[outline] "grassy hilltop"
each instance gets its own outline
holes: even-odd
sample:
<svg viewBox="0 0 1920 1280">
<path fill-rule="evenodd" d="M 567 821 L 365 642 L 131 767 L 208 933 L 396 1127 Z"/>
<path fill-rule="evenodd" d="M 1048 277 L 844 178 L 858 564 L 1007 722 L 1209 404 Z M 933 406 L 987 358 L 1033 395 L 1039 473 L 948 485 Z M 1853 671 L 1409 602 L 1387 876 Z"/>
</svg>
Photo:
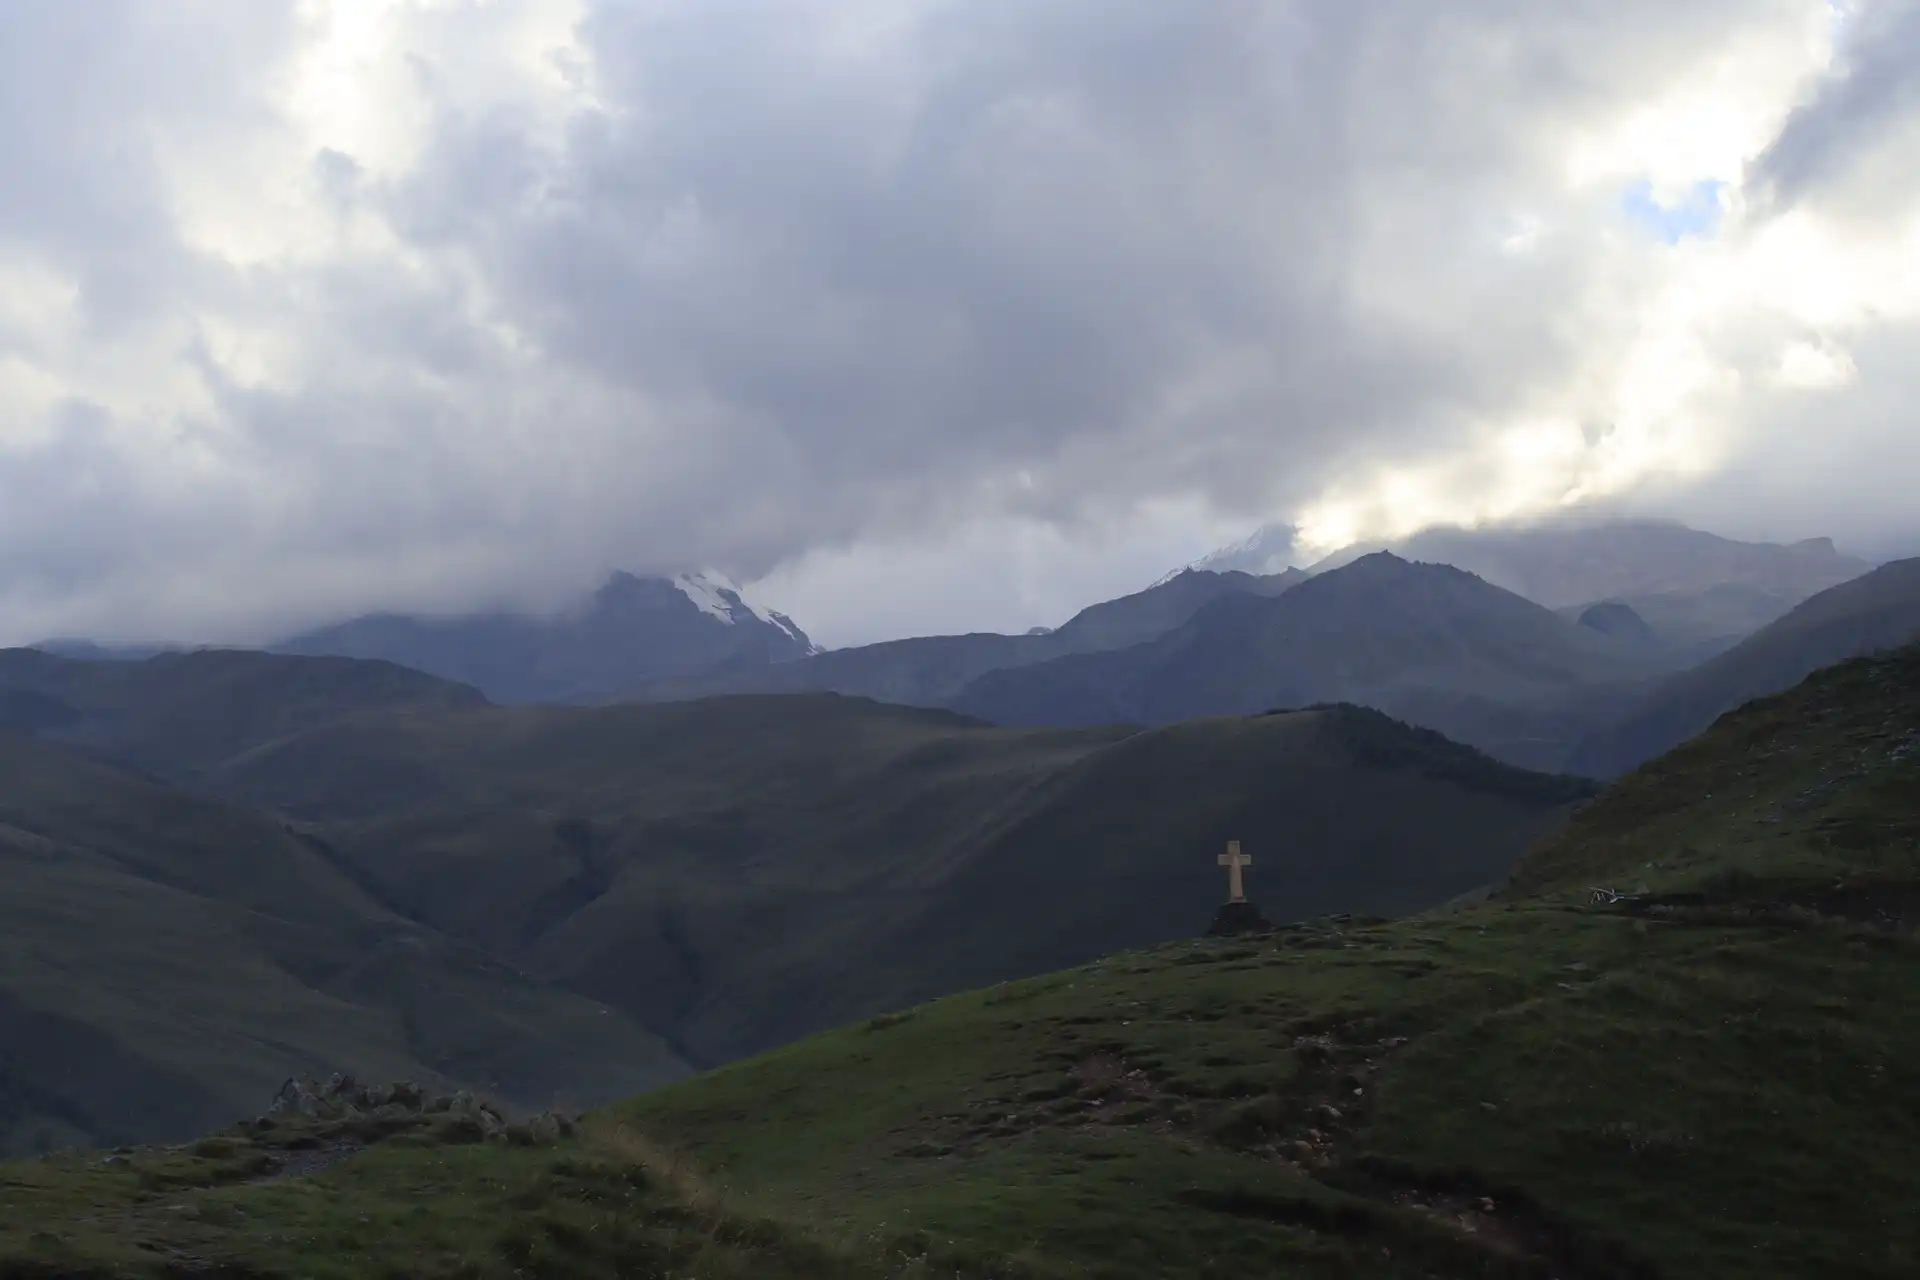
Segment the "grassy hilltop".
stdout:
<svg viewBox="0 0 1920 1280">
<path fill-rule="evenodd" d="M 0 1166 L 0 1275 L 453 1276 L 1559 1277 L 1910 1276 L 1920 1269 L 1920 940 L 1920 649 L 1840 667 L 1724 719 L 1702 738 L 1616 786 L 1532 852 L 1497 901 L 1389 924 L 1325 917 L 1256 941 L 1175 943 L 870 1019 L 589 1116 L 579 1138 L 551 1145 L 461 1143 L 455 1131 L 410 1131 L 311 1176 L 277 1177 L 302 1145 L 342 1154 L 371 1135 L 294 1126 L 232 1132 L 200 1147 Z"/>
</svg>

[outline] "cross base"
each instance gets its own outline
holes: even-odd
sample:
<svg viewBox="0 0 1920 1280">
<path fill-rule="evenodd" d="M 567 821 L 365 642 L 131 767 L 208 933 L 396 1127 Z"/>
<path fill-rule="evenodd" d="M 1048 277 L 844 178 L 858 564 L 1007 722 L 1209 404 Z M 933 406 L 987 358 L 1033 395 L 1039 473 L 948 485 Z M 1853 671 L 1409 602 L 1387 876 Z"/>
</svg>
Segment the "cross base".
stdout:
<svg viewBox="0 0 1920 1280">
<path fill-rule="evenodd" d="M 1224 904 L 1219 910 L 1207 932 L 1207 936 L 1218 937 L 1270 932 L 1273 927 L 1260 913 L 1257 905 L 1244 900 Z"/>
</svg>

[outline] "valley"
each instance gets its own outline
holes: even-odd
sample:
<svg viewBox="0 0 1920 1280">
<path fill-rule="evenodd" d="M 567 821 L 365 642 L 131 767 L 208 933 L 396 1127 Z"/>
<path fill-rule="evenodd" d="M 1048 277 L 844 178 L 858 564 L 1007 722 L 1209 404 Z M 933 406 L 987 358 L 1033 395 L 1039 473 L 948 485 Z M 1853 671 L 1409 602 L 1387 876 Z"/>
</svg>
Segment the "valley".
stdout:
<svg viewBox="0 0 1920 1280">
<path fill-rule="evenodd" d="M 9 1145 L 169 1136 L 205 1123 L 209 1107 L 246 1110 L 289 1073 L 371 1070 L 481 1085 L 527 1105 L 588 1104 L 923 999 L 1190 933 L 1218 890 L 1208 857 L 1230 835 L 1269 851 L 1278 911 L 1414 911 L 1499 880 L 1522 848 L 1591 791 L 1587 783 L 1524 773 L 1371 712 L 1335 709 L 1155 730 L 1002 730 L 954 716 L 827 695 L 598 708 L 493 708 L 469 690 L 372 664 L 211 651 L 156 660 L 152 671 L 15 656 L 11 663 L 76 709 L 39 739 L 9 738 L 0 789 L 6 934 L 19 949 L 0 986 L 23 1011 L 60 1011 L 125 1054 L 219 1082 L 210 1097 L 142 1125 L 112 1113 L 105 1083 L 61 1082 L 64 1057 L 52 1051 L 30 1080 L 42 1102 L 3 1129 Z M 216 1036 L 174 1037 L 164 1026 L 202 1023 L 244 1037 L 263 1003 L 283 1007 L 269 1041 L 238 1054 Z M 93 898 L 128 904 L 112 921 L 117 947 L 103 952 L 83 924 Z M 243 714 L 210 696 L 197 717 L 176 713 L 195 681 L 220 692 L 246 680 Z M 179 976 L 142 992 L 142 965 Z"/>
<path fill-rule="evenodd" d="M 1602 4 L 587 0 L 38 0 L 0 5 L 0 1140 L 0 1280 L 1920 1280 L 1920 380 L 1920 0 Z"/>
<path fill-rule="evenodd" d="M 1388 922 L 1346 915 L 1304 920 L 1264 937 L 1162 944 L 869 1019 L 588 1116 L 577 1138 L 475 1143 L 457 1126 L 394 1121 L 396 1136 L 289 1117 L 244 1127 L 194 1146 L 6 1165 L 0 1229 L 9 1274 L 424 1275 L 1101 1276 L 1908 1276 L 1920 1255 L 1911 1214 L 1920 969 L 1913 914 L 1920 867 L 1920 648 L 1827 670 L 1787 694 L 1751 704 L 1657 764 L 1622 780 L 1530 851 L 1493 900 Z M 303 1142 L 347 1143 L 347 1164 L 290 1180 L 275 1175 Z"/>
<path fill-rule="evenodd" d="M 1181 572 L 1042 635 L 929 637 L 843 651 L 735 658 L 615 697 L 527 702 L 529 650 L 474 669 L 494 691 L 376 658 L 207 648 L 125 656 L 0 650 L 0 1034 L 0 1156 L 40 1156 L 6 1178 L 43 1211 L 80 1187 L 136 1229 L 30 1231 L 0 1215 L 4 1275 L 216 1265 L 235 1275 L 350 1275 L 399 1249 L 425 1250 L 435 1274 L 596 1274 L 654 1257 L 699 1274 L 1234 1275 L 1281 1264 L 1307 1275 L 1708 1274 L 1724 1262 L 1685 1198 L 1705 1196 L 1781 1267 L 1895 1275 L 1911 1241 L 1862 1255 L 1863 1218 L 1894 1198 L 1904 1158 L 1861 1117 L 1901 1089 L 1914 889 L 1915 651 L 1810 672 L 1920 636 L 1920 577 L 1897 561 L 1813 594 L 1720 653 L 1711 627 L 1847 567 L 1794 548 L 1795 588 L 1746 578 L 1555 609 L 1459 568 L 1378 551 L 1308 573 Z M 371 1111 L 252 1120 L 286 1079 L 339 1076 L 485 1094 L 502 1114 L 593 1109 L 575 1136 L 472 1144 L 467 1121 Z M 1793 1157 L 1746 1156 L 1745 1180 L 1710 1175 L 1692 1152 L 1759 1151 L 1733 1098 L 1821 1097 L 1826 1129 L 1792 1129 Z M 1255 852 L 1254 895 L 1278 933 L 1194 943 L 1220 898 L 1216 853 L 1231 839 Z M 1861 1200 L 1800 1226 L 1779 1182 L 1844 1139 L 1862 1162 Z M 633 582 L 619 590 L 705 627 L 791 625 L 732 596 Z M 611 643 L 619 592 L 581 622 L 513 632 L 549 648 Z M 1790 1047 L 1857 1007 L 1843 1064 Z M 212 1211 L 184 1233 L 153 1222 L 162 1187 Z M 495 625 L 356 633 L 460 647 Z M 490 1186 L 518 1187 L 509 1237 L 491 1232 Z M 233 1222 L 303 1221 L 292 1253 Z M 1704 1001 L 1748 1012 L 1689 1039 Z M 122 1146 L 106 1170 L 64 1150 Z"/>
</svg>

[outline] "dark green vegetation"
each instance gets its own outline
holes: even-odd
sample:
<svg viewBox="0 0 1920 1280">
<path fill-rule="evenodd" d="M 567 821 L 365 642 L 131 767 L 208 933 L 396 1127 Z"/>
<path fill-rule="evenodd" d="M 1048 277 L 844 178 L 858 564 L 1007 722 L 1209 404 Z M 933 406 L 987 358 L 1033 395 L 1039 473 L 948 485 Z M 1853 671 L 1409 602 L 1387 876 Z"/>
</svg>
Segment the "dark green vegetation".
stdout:
<svg viewBox="0 0 1920 1280">
<path fill-rule="evenodd" d="M 290 816 L 397 911 L 625 1011 L 669 1038 L 689 1060 L 709 1065 L 884 1009 L 1189 933 L 1208 918 L 1222 890 L 1213 854 L 1234 837 L 1266 857 L 1269 908 L 1295 915 L 1338 908 L 1403 913 L 1500 878 L 1521 849 L 1585 792 L 1581 785 L 1506 769 L 1455 745 L 1350 709 L 1153 730 L 999 731 L 954 716 L 825 695 L 643 706 L 499 710 L 349 723 L 249 752 L 218 771 L 209 783 Z"/>
<path fill-rule="evenodd" d="M 260 1108 L 287 1075 L 347 1068 L 391 1077 L 484 1083 L 527 1103 L 638 1090 L 685 1073 L 685 1065 L 660 1040 L 617 1011 L 511 970 L 476 948 L 395 914 L 371 898 L 317 846 L 261 816 L 171 789 L 39 743 L 0 734 L 0 1153 L 11 1155 L 73 1144 L 188 1137 Z"/>
<path fill-rule="evenodd" d="M 1256 940 L 1169 944 L 871 1019 L 588 1117 L 581 1138 L 554 1146 L 446 1145 L 447 1136 L 413 1131 L 313 1176 L 268 1181 L 287 1138 L 249 1132 L 113 1163 L 78 1155 L 0 1169 L 0 1251 L 18 1275 L 424 1276 L 860 1276 L 1911 1277 L 1920 1266 L 1920 1112 L 1920 673 L 1920 649 L 1842 667 L 1725 719 L 1700 740 L 1619 784 L 1532 852 L 1495 902 L 1394 923 L 1323 918 Z"/>
<path fill-rule="evenodd" d="M 1658 653 L 1577 623 L 1457 568 L 1413 563 L 1380 552 L 1310 579 L 1275 598 L 1225 596 L 1197 612 L 1185 626 L 1149 644 L 990 673 L 973 682 L 951 704 L 965 713 L 1003 724 L 1170 723 L 1198 716 L 1244 714 L 1266 709 L 1340 700 L 1372 706 L 1526 767 L 1556 769 L 1572 743 L 1625 691 L 1660 669 Z"/>
<path fill-rule="evenodd" d="M 1271 575 L 1185 571 L 1141 592 L 1091 606 L 1053 631 L 1019 636 L 988 633 L 912 638 L 832 651 L 772 666 L 739 664 L 707 673 L 645 686 L 632 694 L 640 700 L 663 701 L 746 693 L 833 692 L 911 706 L 945 706 L 961 695 L 970 683 L 991 671 L 1027 666 L 1077 654 L 1102 653 L 1148 643 L 1181 627 L 1207 604 L 1231 596 L 1273 597 L 1302 582 L 1306 575 L 1297 569 Z"/>
<path fill-rule="evenodd" d="M 1778 620 L 1717 657 L 1655 686 L 1632 705 L 1629 711 L 1583 741 L 1569 760 L 1573 771 L 1600 777 L 1615 776 L 1668 750 L 1705 729 L 1717 717 L 1751 699 L 1784 690 L 1816 670 L 1851 657 L 1898 647 L 1920 637 L 1920 559 L 1893 562 L 1814 596 Z"/>
<path fill-rule="evenodd" d="M 525 1105 L 599 1102 L 823 1028 L 961 989 L 1186 935 L 1205 923 L 1221 892 L 1213 857 L 1228 837 L 1246 840 L 1268 870 L 1270 911 L 1416 911 L 1500 878 L 1524 846 L 1585 792 L 1583 784 L 1525 774 L 1369 713 L 1341 710 L 1159 730 L 1014 731 L 831 695 L 602 708 L 492 708 L 471 690 L 383 664 L 207 652 L 131 664 L 65 662 L 29 652 L 0 655 L 24 729 L 38 726 L 45 740 L 0 736 L 0 1027 L 20 1032 L 0 1089 L 0 1150 L 178 1136 L 259 1107 L 287 1074 L 340 1070 L 481 1084 Z"/>
</svg>

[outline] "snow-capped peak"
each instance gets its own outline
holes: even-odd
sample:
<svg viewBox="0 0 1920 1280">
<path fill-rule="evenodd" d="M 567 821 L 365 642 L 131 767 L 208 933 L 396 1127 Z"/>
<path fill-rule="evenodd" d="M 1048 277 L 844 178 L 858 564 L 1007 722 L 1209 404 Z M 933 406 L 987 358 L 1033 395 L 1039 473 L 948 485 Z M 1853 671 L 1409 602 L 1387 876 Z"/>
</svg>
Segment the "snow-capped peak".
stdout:
<svg viewBox="0 0 1920 1280">
<path fill-rule="evenodd" d="M 1190 570 L 1217 572 L 1239 571 L 1256 575 L 1266 575 L 1282 572 L 1293 564 L 1298 534 L 1297 527 L 1284 524 L 1270 524 L 1261 527 L 1244 539 L 1173 571 L 1153 585 L 1161 585 Z"/>
<path fill-rule="evenodd" d="M 733 625 L 737 620 L 734 614 L 735 608 L 747 608 L 736 586 L 724 576 L 709 572 L 680 573 L 671 578 L 672 584 L 700 609 L 727 625 Z"/>
<path fill-rule="evenodd" d="M 711 570 L 677 574 L 670 581 L 699 608 L 729 626 L 741 620 L 737 609 L 775 628 L 794 639 L 808 644 L 810 653 L 819 651 L 791 619 L 750 599 L 740 587 L 725 575 Z"/>
</svg>

